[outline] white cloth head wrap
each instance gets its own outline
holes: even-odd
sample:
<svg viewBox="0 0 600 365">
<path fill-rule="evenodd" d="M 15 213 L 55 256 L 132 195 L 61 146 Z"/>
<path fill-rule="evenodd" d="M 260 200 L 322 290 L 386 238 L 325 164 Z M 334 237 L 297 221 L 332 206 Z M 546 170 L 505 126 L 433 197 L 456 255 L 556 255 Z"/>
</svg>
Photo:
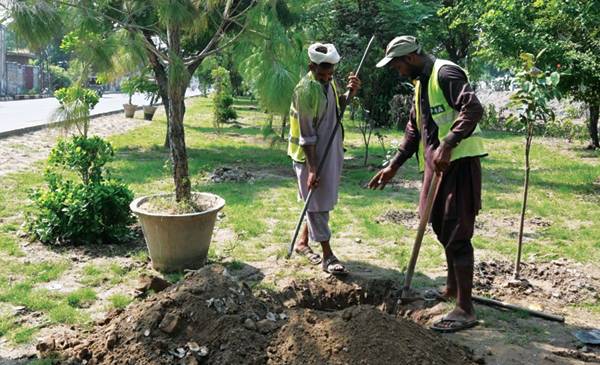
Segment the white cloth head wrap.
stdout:
<svg viewBox="0 0 600 365">
<path fill-rule="evenodd" d="M 330 44 L 315 43 L 310 45 L 308 49 L 308 54 L 309 58 L 313 63 L 318 64 L 324 63 L 337 64 L 341 58 L 338 53 L 334 45 Z M 327 49 L 327 52 L 325 53 L 318 52 L 316 49 L 320 47 L 323 47 Z"/>
</svg>

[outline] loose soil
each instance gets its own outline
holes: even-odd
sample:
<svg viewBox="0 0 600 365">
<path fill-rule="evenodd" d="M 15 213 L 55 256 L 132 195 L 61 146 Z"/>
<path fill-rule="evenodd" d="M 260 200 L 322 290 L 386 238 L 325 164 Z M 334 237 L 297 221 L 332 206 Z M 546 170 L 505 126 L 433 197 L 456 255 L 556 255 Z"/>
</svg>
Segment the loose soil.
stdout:
<svg viewBox="0 0 600 365">
<path fill-rule="evenodd" d="M 398 360 L 405 364 L 474 364 L 470 354 L 462 348 L 406 319 L 393 317 L 371 306 L 346 304 L 345 310 L 331 311 L 282 306 L 276 294 L 269 301 L 256 297 L 245 283 L 237 280 L 221 265 L 211 265 L 188 275 L 185 280 L 121 312 L 113 312 L 95 327 L 93 332 L 55 336 L 38 345 L 38 350 L 45 355 L 58 354 L 65 364 L 265 364 L 387 364 Z"/>
<path fill-rule="evenodd" d="M 564 259 L 543 263 L 523 262 L 521 268 L 521 280 L 513 280 L 514 263 L 505 261 L 484 261 L 476 264 L 475 269 L 474 287 L 480 293 L 494 297 L 504 298 L 508 297 L 519 298 L 535 298 L 546 303 L 552 303 L 558 306 L 573 304 L 590 303 L 600 299 L 600 277 L 596 277 L 582 271 L 582 265 Z"/>
<path fill-rule="evenodd" d="M 214 183 L 231 182 L 253 182 L 256 177 L 251 173 L 239 167 L 219 167 L 213 171 L 213 173 L 209 176 L 209 180 Z"/>
<path fill-rule="evenodd" d="M 419 216 L 417 212 L 412 210 L 398 210 L 392 209 L 387 211 L 382 215 L 376 218 L 375 221 L 378 223 L 388 223 L 399 224 L 403 225 L 408 228 L 413 229 L 417 229 L 419 225 Z"/>
<path fill-rule="evenodd" d="M 488 214 L 481 214 L 477 217 L 476 224 L 477 234 L 487 237 L 496 237 L 507 234 L 512 237 L 518 236 L 519 222 L 519 216 L 504 217 L 498 219 Z M 416 230 L 419 225 L 419 216 L 416 210 L 402 210 L 390 209 L 375 219 L 375 223 L 384 224 L 389 223 L 402 225 L 412 230 Z M 552 222 L 541 217 L 533 217 L 526 219 L 524 230 L 524 237 L 526 241 L 535 237 L 538 231 L 551 226 Z M 427 226 L 427 230 L 431 233 L 431 226 Z"/>
<path fill-rule="evenodd" d="M 197 194 L 193 194 L 190 202 L 177 202 L 173 193 L 169 195 L 166 195 L 150 197 L 144 201 L 139 206 L 139 208 L 149 213 L 158 214 L 176 215 L 181 214 L 201 213 L 214 207 L 218 204 L 219 199 L 212 197 L 208 197 Z"/>
</svg>

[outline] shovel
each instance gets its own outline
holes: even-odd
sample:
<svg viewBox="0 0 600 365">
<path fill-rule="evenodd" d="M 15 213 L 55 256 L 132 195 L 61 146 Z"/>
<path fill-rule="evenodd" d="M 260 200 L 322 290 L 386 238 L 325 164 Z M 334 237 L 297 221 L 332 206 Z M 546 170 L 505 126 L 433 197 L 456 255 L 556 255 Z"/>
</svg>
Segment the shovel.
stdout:
<svg viewBox="0 0 600 365">
<path fill-rule="evenodd" d="M 416 265 L 420 249 L 426 228 L 430 218 L 433 205 L 438 190 L 442 175 L 434 172 L 428 191 L 426 198 L 425 210 L 421 216 L 411 256 L 405 277 L 401 295 L 399 302 L 406 303 L 414 301 L 423 298 L 410 297 L 410 288 Z"/>
<path fill-rule="evenodd" d="M 426 197 L 426 207 L 420 219 L 419 225 L 408 267 L 406 273 L 400 299 L 398 301 L 399 304 L 407 304 L 424 298 L 420 297 L 410 296 L 411 292 L 410 288 L 425 230 L 429 221 L 432 209 L 442 176 L 442 174 L 436 174 L 435 171 Z M 512 310 L 522 311 L 536 317 L 558 322 L 565 322 L 565 317 L 546 313 L 492 299 L 473 295 L 472 300 L 484 305 L 497 307 Z M 600 343 L 600 330 L 596 330 L 594 334 L 596 340 Z M 583 338 L 593 338 L 588 334 L 578 334 Z"/>
</svg>

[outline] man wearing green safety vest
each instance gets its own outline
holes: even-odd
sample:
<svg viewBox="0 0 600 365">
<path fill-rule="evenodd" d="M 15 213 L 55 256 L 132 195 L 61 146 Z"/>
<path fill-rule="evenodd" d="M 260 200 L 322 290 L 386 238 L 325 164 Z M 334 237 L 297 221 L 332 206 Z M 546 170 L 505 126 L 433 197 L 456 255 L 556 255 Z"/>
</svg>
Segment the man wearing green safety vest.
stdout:
<svg viewBox="0 0 600 365">
<path fill-rule="evenodd" d="M 473 234 L 476 216 L 481 208 L 481 172 L 480 157 L 486 155 L 478 123 L 482 116 L 483 109 L 468 81 L 466 72 L 454 63 L 436 58 L 424 52 L 416 39 L 411 36 L 401 36 L 393 39 L 387 46 L 385 56 L 377 65 L 398 71 L 401 76 L 412 79 L 415 86 L 414 102 L 406 128 L 404 140 L 388 166 L 378 172 L 369 183 L 370 189 L 383 188 L 406 160 L 416 153 L 420 170 L 424 172 L 419 211 L 424 213 L 426 196 L 434 174 L 442 175 L 433 205 L 430 221 L 439 241 L 444 245 L 447 264 L 447 278 L 445 291 L 434 294 L 442 300 L 456 299 L 456 307 L 431 327 L 438 332 L 454 332 L 475 326 L 477 322 L 471 298 L 473 279 L 474 256 L 471 241 Z"/>
<path fill-rule="evenodd" d="M 331 147 L 324 161 L 320 176 L 316 175 L 319 162 L 323 156 L 328 142 L 338 121 L 340 105 L 346 101 L 348 94 L 340 95 L 333 80 L 335 66 L 341 58 L 332 44 L 314 43 L 308 48 L 308 55 L 310 60 L 309 71 L 300 81 L 295 88 L 290 109 L 290 132 L 288 148 L 288 154 L 293 161 L 293 167 L 297 177 L 300 197 L 305 200 L 310 190 L 314 190 L 307 212 L 307 220 L 301 232 L 299 241 L 295 248 L 296 253 L 304 256 L 314 265 L 322 263 L 323 270 L 329 273 L 338 275 L 347 273 L 345 268 L 333 253 L 330 244 L 329 213 L 334 207 L 337 200 L 343 160 L 343 128 L 338 128 Z M 360 79 L 350 74 L 348 86 L 350 97 L 354 97 L 360 86 Z M 309 247 L 309 236 L 312 241 L 321 242 L 323 259 Z"/>
</svg>

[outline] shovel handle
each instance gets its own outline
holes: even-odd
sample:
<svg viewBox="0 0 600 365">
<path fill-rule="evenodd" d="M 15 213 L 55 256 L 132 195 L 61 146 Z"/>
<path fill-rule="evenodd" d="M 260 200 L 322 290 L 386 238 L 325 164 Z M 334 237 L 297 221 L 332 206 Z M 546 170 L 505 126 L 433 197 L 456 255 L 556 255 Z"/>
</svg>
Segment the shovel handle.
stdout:
<svg viewBox="0 0 600 365">
<path fill-rule="evenodd" d="M 406 273 L 404 283 L 402 290 L 402 297 L 408 297 L 412 280 L 424 234 L 429 221 L 433 205 L 441 179 L 441 175 L 434 172 L 432 180 L 430 184 L 426 198 L 425 210 L 421 216 L 409 263 Z"/>
</svg>

